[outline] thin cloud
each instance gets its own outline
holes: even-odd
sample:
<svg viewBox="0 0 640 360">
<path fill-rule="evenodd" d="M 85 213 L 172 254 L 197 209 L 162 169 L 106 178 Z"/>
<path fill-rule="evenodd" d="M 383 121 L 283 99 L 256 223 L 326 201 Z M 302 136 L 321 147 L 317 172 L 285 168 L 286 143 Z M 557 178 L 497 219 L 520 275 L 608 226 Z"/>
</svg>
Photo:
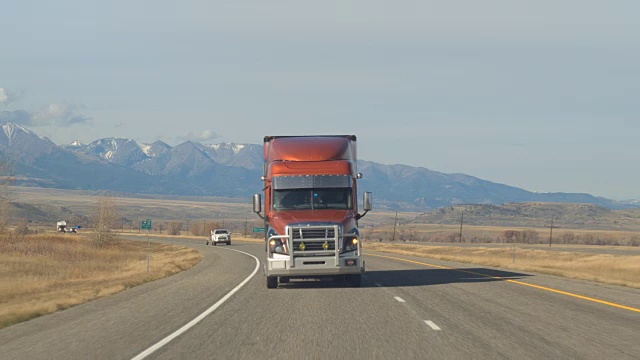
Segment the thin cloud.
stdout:
<svg viewBox="0 0 640 360">
<path fill-rule="evenodd" d="M 11 91 L 5 87 L 0 87 L 0 104 L 4 105 L 8 105 L 16 100 L 20 97 L 20 95 L 12 91 Z"/>
<path fill-rule="evenodd" d="M 200 132 L 190 132 L 185 135 L 177 137 L 177 140 L 182 142 L 184 141 L 205 142 L 214 140 L 220 138 L 221 136 L 212 130 L 207 129 Z"/>
<path fill-rule="evenodd" d="M 5 122 L 12 122 L 17 124 L 26 125 L 32 125 L 33 115 L 25 110 L 18 110 L 14 111 L 6 111 L 0 112 L 0 122 L 4 123 Z"/>
<path fill-rule="evenodd" d="M 77 109 L 82 108 L 77 105 L 61 103 L 62 104 L 51 104 L 33 115 L 34 120 L 42 125 L 71 125 L 85 123 L 89 122 L 92 119 L 79 113 Z"/>
<path fill-rule="evenodd" d="M 78 110 L 81 106 L 63 103 L 51 104 L 37 112 L 29 112 L 25 110 L 6 111 L 0 112 L 0 121 L 4 122 L 8 121 L 27 126 L 46 126 L 50 125 L 59 126 L 68 126 L 76 124 L 81 124 L 90 122 L 91 118 L 81 114 Z"/>
</svg>

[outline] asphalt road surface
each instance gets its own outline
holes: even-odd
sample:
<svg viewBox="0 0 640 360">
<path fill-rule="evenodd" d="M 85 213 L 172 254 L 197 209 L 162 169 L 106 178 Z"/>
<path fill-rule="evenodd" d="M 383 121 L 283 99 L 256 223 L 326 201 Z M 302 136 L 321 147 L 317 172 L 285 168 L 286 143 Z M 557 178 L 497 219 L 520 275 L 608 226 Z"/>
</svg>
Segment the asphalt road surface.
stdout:
<svg viewBox="0 0 640 360">
<path fill-rule="evenodd" d="M 507 272 L 473 265 L 376 253 L 366 254 L 367 273 L 362 288 L 351 288 L 340 282 L 326 281 L 292 281 L 275 289 L 267 290 L 261 266 L 251 254 L 262 260 L 265 245 L 236 241 L 230 246 L 205 246 L 204 241 L 175 240 L 201 250 L 204 255 L 203 261 L 190 270 L 95 301 L 0 330 L 0 359 L 275 359 L 471 359 L 640 359 L 640 290 L 542 275 Z"/>
</svg>

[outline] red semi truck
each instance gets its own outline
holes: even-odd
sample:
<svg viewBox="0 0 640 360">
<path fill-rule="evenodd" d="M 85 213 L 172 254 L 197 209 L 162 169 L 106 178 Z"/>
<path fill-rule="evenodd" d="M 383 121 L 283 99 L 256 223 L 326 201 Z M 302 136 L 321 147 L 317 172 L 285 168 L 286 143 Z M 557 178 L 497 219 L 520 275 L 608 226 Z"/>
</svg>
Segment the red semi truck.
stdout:
<svg viewBox="0 0 640 360">
<path fill-rule="evenodd" d="M 324 135 L 319 136 L 265 136 L 264 141 L 264 198 L 265 212 L 263 216 L 261 193 L 253 196 L 253 209 L 265 222 L 266 258 L 264 264 L 267 288 L 276 288 L 279 283 L 287 283 L 292 278 L 313 278 L 332 277 L 345 280 L 353 286 L 360 286 L 365 267 L 357 221 L 373 208 L 371 192 L 363 192 L 363 214 L 358 213 L 357 182 L 362 176 L 356 169 L 356 135 Z"/>
</svg>

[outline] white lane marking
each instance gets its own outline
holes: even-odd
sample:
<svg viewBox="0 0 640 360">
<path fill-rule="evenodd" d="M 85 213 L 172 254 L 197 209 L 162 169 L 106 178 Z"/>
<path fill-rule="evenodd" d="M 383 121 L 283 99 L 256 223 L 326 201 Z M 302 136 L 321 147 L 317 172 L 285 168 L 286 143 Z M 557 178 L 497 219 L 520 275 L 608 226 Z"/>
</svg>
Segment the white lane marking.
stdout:
<svg viewBox="0 0 640 360">
<path fill-rule="evenodd" d="M 254 256 L 245 252 L 233 249 L 225 249 L 228 250 L 234 251 L 253 257 L 256 262 L 256 266 L 253 272 L 243 281 L 217 302 L 201 314 L 179 329 L 131 359 L 134 360 L 140 360 L 145 358 L 164 346 L 194 326 L 206 317 L 212 313 L 232 296 L 236 292 L 246 284 L 257 272 L 260 266 L 260 260 Z"/>
<path fill-rule="evenodd" d="M 440 331 L 442 329 L 436 325 L 433 321 L 429 320 L 424 320 L 424 322 L 434 330 L 436 331 Z"/>
<path fill-rule="evenodd" d="M 397 301 L 401 303 L 405 303 L 405 300 L 400 297 L 396 296 L 397 297 L 394 297 Z"/>
</svg>

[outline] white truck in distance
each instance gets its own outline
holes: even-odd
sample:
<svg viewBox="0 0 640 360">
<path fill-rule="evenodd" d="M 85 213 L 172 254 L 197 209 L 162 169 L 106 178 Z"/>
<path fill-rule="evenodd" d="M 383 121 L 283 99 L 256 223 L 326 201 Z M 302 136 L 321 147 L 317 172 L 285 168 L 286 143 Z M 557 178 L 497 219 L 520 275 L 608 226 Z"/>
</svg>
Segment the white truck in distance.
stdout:
<svg viewBox="0 0 640 360">
<path fill-rule="evenodd" d="M 219 243 L 226 243 L 226 245 L 230 245 L 231 243 L 231 234 L 228 230 L 224 229 L 216 229 L 211 231 L 211 235 L 210 239 L 211 243 L 215 246 Z M 206 243 L 207 246 L 209 243 L 209 239 Z"/>
</svg>

